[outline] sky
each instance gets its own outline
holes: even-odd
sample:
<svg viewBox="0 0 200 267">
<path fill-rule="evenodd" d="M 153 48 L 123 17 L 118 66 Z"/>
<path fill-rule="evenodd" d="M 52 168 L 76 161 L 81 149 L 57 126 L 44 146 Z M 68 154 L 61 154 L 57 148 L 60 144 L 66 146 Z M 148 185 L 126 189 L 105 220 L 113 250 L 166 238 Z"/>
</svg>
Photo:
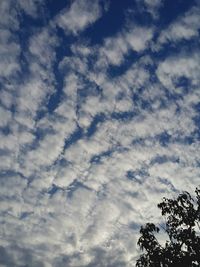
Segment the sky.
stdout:
<svg viewBox="0 0 200 267">
<path fill-rule="evenodd" d="M 193 192 L 199 184 L 200 170 L 200 0 L 5 0 L 0 0 L 0 217 L 0 267 L 134 267 L 139 251 L 137 244 L 140 226 L 148 222 L 163 223 L 157 205 L 164 197 L 173 197 L 185 190 Z"/>
</svg>

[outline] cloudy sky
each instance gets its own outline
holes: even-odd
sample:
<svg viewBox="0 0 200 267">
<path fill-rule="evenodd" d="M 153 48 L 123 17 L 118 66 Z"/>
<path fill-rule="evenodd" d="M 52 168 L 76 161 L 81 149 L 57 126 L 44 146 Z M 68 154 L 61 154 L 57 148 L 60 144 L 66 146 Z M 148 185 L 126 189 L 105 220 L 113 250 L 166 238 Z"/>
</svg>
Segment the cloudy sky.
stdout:
<svg viewBox="0 0 200 267">
<path fill-rule="evenodd" d="M 139 251 L 137 245 L 139 227 L 147 221 L 160 222 L 160 213 L 156 206 L 164 196 L 175 196 L 183 190 L 193 191 L 200 181 L 200 17 L 200 1 L 195 0 L 8 0 L 0 0 L 0 182 L 0 267 L 133 267 Z"/>
</svg>

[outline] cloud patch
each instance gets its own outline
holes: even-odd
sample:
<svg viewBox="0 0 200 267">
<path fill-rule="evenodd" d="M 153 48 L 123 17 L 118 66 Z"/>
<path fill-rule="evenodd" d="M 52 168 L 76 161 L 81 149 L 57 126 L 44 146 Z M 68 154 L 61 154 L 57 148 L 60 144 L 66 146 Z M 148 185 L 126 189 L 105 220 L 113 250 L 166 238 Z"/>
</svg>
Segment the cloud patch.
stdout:
<svg viewBox="0 0 200 267">
<path fill-rule="evenodd" d="M 62 28 L 65 32 L 73 33 L 74 35 L 78 34 L 78 32 L 82 31 L 101 17 L 102 12 L 102 8 L 99 1 L 88 1 L 83 0 L 79 1 L 73 1 L 70 7 L 63 11 L 62 14 L 58 15 L 57 20 L 57 25 Z"/>
</svg>

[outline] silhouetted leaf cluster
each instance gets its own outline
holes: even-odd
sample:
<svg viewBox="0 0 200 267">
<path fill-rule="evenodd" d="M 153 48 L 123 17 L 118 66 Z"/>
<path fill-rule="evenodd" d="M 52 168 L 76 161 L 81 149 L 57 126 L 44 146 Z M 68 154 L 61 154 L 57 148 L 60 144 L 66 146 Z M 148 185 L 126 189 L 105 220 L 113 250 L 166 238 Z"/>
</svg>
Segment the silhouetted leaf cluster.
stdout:
<svg viewBox="0 0 200 267">
<path fill-rule="evenodd" d="M 199 230 L 200 214 L 200 189 L 196 188 L 195 192 L 196 196 L 194 200 L 189 193 L 185 192 L 181 194 L 175 199 L 171 199 L 163 198 L 163 202 L 159 203 L 157 208 L 161 209 L 162 216 L 164 216 L 166 221 L 164 229 L 170 239 L 163 245 L 159 243 L 155 235 L 161 230 L 152 223 L 148 223 L 144 226 L 141 227 L 140 233 L 141 235 L 138 241 L 139 248 L 145 251 L 136 262 L 136 267 L 189 267 L 200 266 L 200 234 Z"/>
</svg>

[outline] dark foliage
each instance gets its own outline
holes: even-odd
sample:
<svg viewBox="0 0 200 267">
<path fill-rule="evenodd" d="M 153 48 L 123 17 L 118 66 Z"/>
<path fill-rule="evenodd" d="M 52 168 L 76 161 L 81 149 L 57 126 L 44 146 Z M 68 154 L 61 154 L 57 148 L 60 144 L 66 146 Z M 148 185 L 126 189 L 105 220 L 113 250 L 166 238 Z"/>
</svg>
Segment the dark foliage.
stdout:
<svg viewBox="0 0 200 267">
<path fill-rule="evenodd" d="M 152 223 L 148 223 L 143 227 L 142 225 L 140 232 L 141 235 L 138 241 L 139 248 L 145 251 L 136 262 L 136 267 L 189 267 L 200 266 L 200 230 L 199 226 L 200 218 L 200 189 L 196 189 L 195 192 L 196 196 L 194 200 L 189 193 L 185 192 L 181 194 L 175 199 L 170 199 L 164 198 L 162 203 L 158 204 L 158 208 L 161 209 L 162 214 L 165 218 L 166 223 L 163 228 L 167 234 L 169 239 L 163 246 L 157 241 L 156 234 L 161 230 Z"/>
</svg>

